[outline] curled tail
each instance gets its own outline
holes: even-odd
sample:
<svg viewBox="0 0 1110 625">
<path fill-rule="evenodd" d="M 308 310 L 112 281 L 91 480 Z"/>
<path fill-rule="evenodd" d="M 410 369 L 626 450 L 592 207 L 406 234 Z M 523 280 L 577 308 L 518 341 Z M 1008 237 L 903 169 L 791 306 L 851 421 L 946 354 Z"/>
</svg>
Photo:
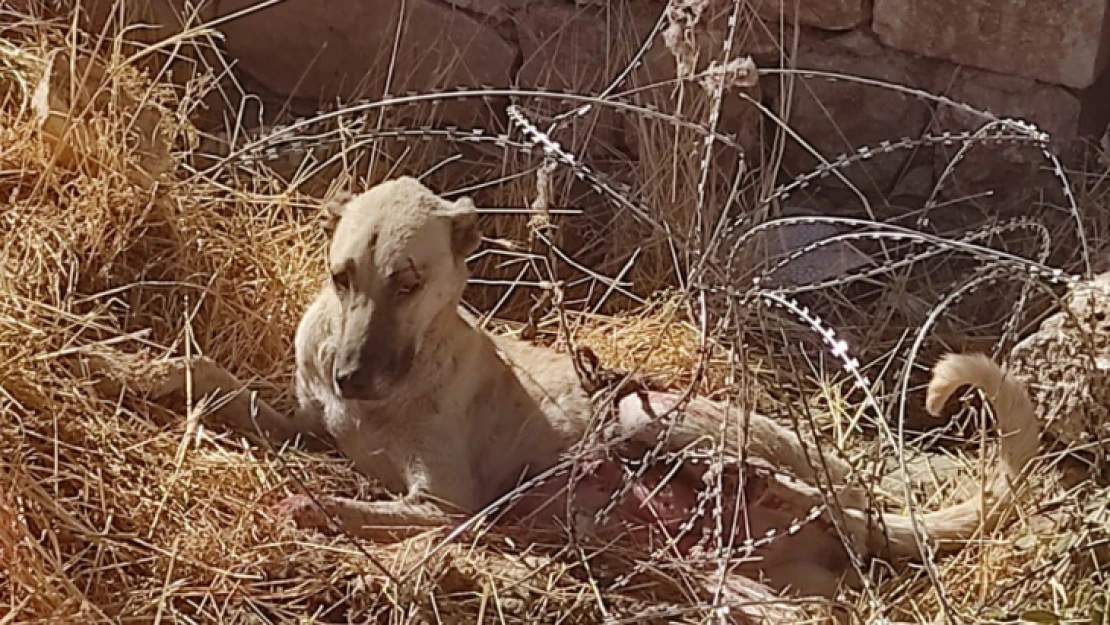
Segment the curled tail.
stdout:
<svg viewBox="0 0 1110 625">
<path fill-rule="evenodd" d="M 947 354 L 937 362 L 927 392 L 926 407 L 930 414 L 938 415 L 951 395 L 963 385 L 972 385 L 984 392 L 993 406 L 1001 441 L 999 462 L 992 476 L 978 494 L 958 504 L 919 516 L 924 533 L 942 548 L 959 547 L 955 542 L 969 540 L 981 526 L 986 531 L 993 530 L 1011 502 L 1024 477 L 1025 468 L 1037 454 L 1039 447 L 1039 422 L 1026 390 L 1012 375 L 1003 372 L 1000 366 L 984 354 Z M 884 513 L 882 524 L 871 523 L 867 530 L 868 542 L 893 558 L 921 558 L 921 553 L 910 517 Z M 861 515 L 849 515 L 857 522 L 866 521 Z"/>
</svg>

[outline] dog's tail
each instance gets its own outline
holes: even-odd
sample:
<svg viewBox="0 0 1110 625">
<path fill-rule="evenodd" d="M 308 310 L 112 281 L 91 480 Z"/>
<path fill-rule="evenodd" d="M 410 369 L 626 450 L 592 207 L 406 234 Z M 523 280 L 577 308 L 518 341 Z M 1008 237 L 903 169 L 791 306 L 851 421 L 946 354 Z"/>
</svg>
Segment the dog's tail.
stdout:
<svg viewBox="0 0 1110 625">
<path fill-rule="evenodd" d="M 1039 424 L 1034 407 L 1023 385 L 986 355 L 980 354 L 947 354 L 937 362 L 927 392 L 926 407 L 930 414 L 939 415 L 949 397 L 962 386 L 972 385 L 985 392 L 993 407 L 1001 440 L 1000 458 L 994 474 L 978 493 L 965 501 L 919 517 L 923 531 L 941 550 L 958 548 L 960 543 L 969 539 L 981 528 L 985 531 L 993 530 L 1012 502 L 1025 477 L 1027 466 L 1039 451 Z M 916 559 L 922 556 L 911 519 L 906 515 L 882 514 L 883 523 L 869 523 L 866 532 L 872 553 L 884 553 L 893 559 Z M 862 514 L 848 513 L 857 522 L 866 522 Z"/>
</svg>

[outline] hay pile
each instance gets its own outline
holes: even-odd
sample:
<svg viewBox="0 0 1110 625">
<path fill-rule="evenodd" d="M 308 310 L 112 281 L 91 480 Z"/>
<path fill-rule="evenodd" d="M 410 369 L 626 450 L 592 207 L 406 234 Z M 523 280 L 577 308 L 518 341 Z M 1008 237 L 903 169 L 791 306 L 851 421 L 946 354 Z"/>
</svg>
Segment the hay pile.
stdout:
<svg viewBox="0 0 1110 625">
<path fill-rule="evenodd" d="M 287 451 L 276 457 L 221 430 L 202 429 L 190 437 L 182 415 L 135 397 L 103 398 L 81 366 L 80 351 L 95 343 L 156 354 L 203 351 L 255 385 L 267 400 L 286 408 L 294 326 L 318 285 L 326 239 L 313 203 L 295 194 L 262 193 L 275 182 L 261 177 L 234 187 L 188 174 L 181 164 L 194 139 L 178 92 L 144 76 L 120 52 L 93 54 L 92 40 L 59 24 L 7 20 L 0 41 L 0 500 L 0 622 L 158 622 L 354 621 L 388 617 L 390 622 L 601 622 L 605 616 L 646 622 L 645 609 L 694 623 L 705 617 L 704 602 L 680 570 L 660 564 L 621 594 L 605 595 L 602 581 L 627 569 L 630 556 L 619 552 L 589 555 L 559 546 L 560 537 L 529 536 L 502 529 L 435 549 L 437 533 L 396 545 L 370 545 L 298 531 L 270 513 L 268 506 L 299 490 L 298 481 L 317 492 L 371 495 L 372 488 L 339 459 Z M 951 605 L 972 619 L 983 616 L 979 605 L 1003 606 L 1009 614 L 1031 605 L 1061 614 L 1098 603 L 1088 543 L 1041 544 L 1026 523 L 1011 531 L 1034 541 L 992 544 L 947 561 L 942 572 Z M 694 329 L 669 323 L 673 310 L 665 306 L 642 315 L 584 328 L 578 337 L 615 365 L 667 372 L 689 371 L 699 352 Z M 939 614 L 937 593 L 922 573 L 912 571 L 859 600 L 863 614 L 898 605 L 903 616 Z M 708 378 L 708 388 L 725 381 L 723 368 Z M 1110 522 L 1086 517 L 1084 528 Z M 380 572 L 384 565 L 401 584 Z"/>
<path fill-rule="evenodd" d="M 618 615 L 623 606 L 683 604 L 689 589 L 664 577 L 628 595 L 600 602 L 588 571 L 576 556 L 556 561 L 531 537 L 485 536 L 477 548 L 465 540 L 430 554 L 436 535 L 394 546 L 359 545 L 297 531 L 270 513 L 268 506 L 297 491 L 298 480 L 314 491 L 370 495 L 370 487 L 341 460 L 284 452 L 279 459 L 224 432 L 203 429 L 189 438 L 182 416 L 134 397 L 103 398 L 81 367 L 80 351 L 96 343 L 149 354 L 205 352 L 256 386 L 269 401 L 288 408 L 293 328 L 319 284 L 326 238 L 314 204 L 296 196 L 252 194 L 273 181 L 255 180 L 243 190 L 189 177 L 177 167 L 192 130 L 178 116 L 174 91 L 156 85 L 116 58 L 88 55 L 89 40 L 61 25 L 26 22 L 5 25 L 0 61 L 4 115 L 0 128 L 0 186 L 3 249 L 0 262 L 0 621 L 131 621 L 248 622 L 298 620 L 345 622 L 384 612 L 396 622 L 424 621 L 473 622 L 482 613 L 514 623 L 566 614 L 570 622 L 597 622 L 603 609 Z M 400 587 L 386 579 L 378 563 L 400 576 L 415 567 Z"/>
</svg>

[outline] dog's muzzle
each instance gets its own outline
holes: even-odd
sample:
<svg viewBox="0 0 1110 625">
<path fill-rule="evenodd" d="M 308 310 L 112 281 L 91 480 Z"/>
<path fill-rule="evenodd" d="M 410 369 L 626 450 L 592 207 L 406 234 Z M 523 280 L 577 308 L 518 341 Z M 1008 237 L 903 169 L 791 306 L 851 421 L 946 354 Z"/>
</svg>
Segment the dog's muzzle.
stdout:
<svg viewBox="0 0 1110 625">
<path fill-rule="evenodd" d="M 334 391 L 343 399 L 369 401 L 384 399 L 392 393 L 410 371 L 414 360 L 414 353 L 412 349 L 401 350 L 400 356 L 382 358 L 380 355 L 376 361 L 361 360 L 348 366 L 336 366 L 333 376 Z"/>
</svg>

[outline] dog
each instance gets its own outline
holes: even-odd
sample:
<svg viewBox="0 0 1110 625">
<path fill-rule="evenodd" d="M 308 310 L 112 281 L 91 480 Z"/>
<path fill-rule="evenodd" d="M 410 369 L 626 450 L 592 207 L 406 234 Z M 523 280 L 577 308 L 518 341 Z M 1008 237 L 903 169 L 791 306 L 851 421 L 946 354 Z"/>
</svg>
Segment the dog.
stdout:
<svg viewBox="0 0 1110 625">
<path fill-rule="evenodd" d="M 172 359 L 155 363 L 110 364 L 125 385 L 141 378 L 154 398 L 185 390 L 187 378 L 195 394 L 231 393 L 214 415 L 241 433 L 259 430 L 274 444 L 306 439 L 311 447 L 332 446 L 352 461 L 359 472 L 376 479 L 399 498 L 380 502 L 325 496 L 322 509 L 302 507 L 295 513 L 303 525 L 324 525 L 329 517 L 351 534 L 373 538 L 392 538 L 470 516 L 556 464 L 590 431 L 597 413 L 569 354 L 480 330 L 459 304 L 469 276 L 466 260 L 480 245 L 476 208 L 469 198 L 447 201 L 413 178 L 401 176 L 329 206 L 337 221 L 328 252 L 329 276 L 297 327 L 295 346 L 297 411 L 286 415 L 259 401 L 255 407 L 233 375 L 208 358 Z M 927 392 L 927 410 L 937 415 L 949 397 L 964 384 L 978 387 L 989 396 L 996 410 L 1003 454 L 995 475 L 975 498 L 920 516 L 920 526 L 929 539 L 950 547 L 997 523 L 1039 447 L 1038 421 L 1024 388 L 985 355 L 949 354 L 937 363 Z M 709 440 L 786 471 L 797 479 L 782 492 L 806 505 L 820 501 L 819 480 L 842 485 L 851 471 L 846 461 L 803 443 L 791 430 L 764 416 L 694 396 L 683 409 L 663 444 L 672 451 Z M 911 517 L 867 511 L 860 492 L 843 489 L 837 495 L 840 520 L 853 549 L 863 557 L 922 558 L 922 548 Z M 614 428 L 627 439 L 653 446 L 661 434 L 661 415 L 679 402 L 675 394 L 627 395 L 618 403 Z M 828 590 L 836 568 L 849 560 L 837 539 L 841 560 L 808 565 L 793 548 L 776 561 L 764 561 L 777 585 Z M 821 532 L 808 533 L 815 540 L 835 539 Z"/>
</svg>

